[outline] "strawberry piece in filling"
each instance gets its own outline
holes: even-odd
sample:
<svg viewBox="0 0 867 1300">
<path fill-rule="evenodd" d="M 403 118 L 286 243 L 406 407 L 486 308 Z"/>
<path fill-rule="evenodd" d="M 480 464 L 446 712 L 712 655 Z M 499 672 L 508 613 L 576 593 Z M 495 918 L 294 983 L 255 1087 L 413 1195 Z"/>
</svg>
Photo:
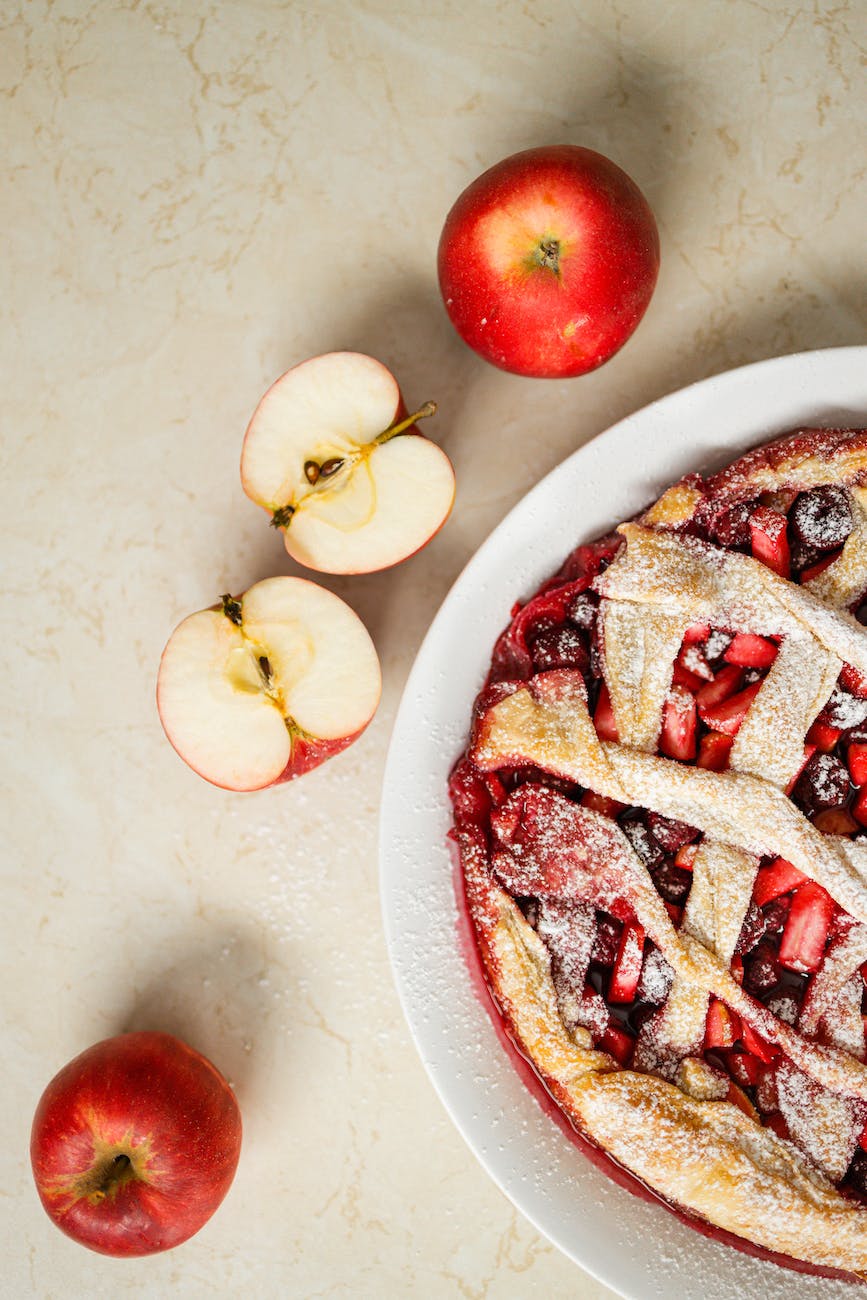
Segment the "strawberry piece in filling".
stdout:
<svg viewBox="0 0 867 1300">
<path fill-rule="evenodd" d="M 867 786 L 863 786 L 859 791 L 851 808 L 851 813 L 858 823 L 863 827 L 867 827 Z"/>
<path fill-rule="evenodd" d="M 777 857 L 769 864 L 760 868 L 753 888 L 753 900 L 760 908 L 774 899 L 805 883 L 808 878 L 789 862 L 781 857 Z"/>
<path fill-rule="evenodd" d="M 599 740 L 611 741 L 616 743 L 619 739 L 612 706 L 607 686 L 603 682 L 600 687 L 598 700 L 593 718 Z"/>
<path fill-rule="evenodd" d="M 791 554 L 787 534 L 787 523 L 786 516 L 768 507 L 760 506 L 754 512 L 749 520 L 750 543 L 753 556 L 782 577 L 789 578 L 791 570 Z"/>
<path fill-rule="evenodd" d="M 777 657 L 778 647 L 776 643 L 763 637 L 747 633 L 737 633 L 723 655 L 724 660 L 729 664 L 747 668 L 768 668 Z"/>
<path fill-rule="evenodd" d="M 817 719 L 812 725 L 807 734 L 807 742 L 814 745 L 817 749 L 824 753 L 829 753 L 834 750 L 842 735 L 842 730 L 821 719 Z"/>
<path fill-rule="evenodd" d="M 740 1033 L 740 1020 L 736 1013 L 731 1010 L 721 1001 L 715 998 L 711 998 L 708 1010 L 704 1040 L 704 1049 L 709 1050 L 733 1047 Z"/>
<path fill-rule="evenodd" d="M 703 718 L 704 710 L 716 707 L 739 691 L 744 677 L 742 670 L 737 665 L 729 665 L 718 672 L 712 682 L 701 688 L 696 697 L 699 713 Z"/>
<path fill-rule="evenodd" d="M 610 1003 L 630 1003 L 634 1001 L 641 976 L 644 957 L 645 931 L 637 922 L 632 922 L 624 926 L 617 955 L 609 984 L 607 999 Z"/>
<path fill-rule="evenodd" d="M 635 1044 L 634 1038 L 627 1032 L 617 1025 L 612 1023 L 608 1027 L 598 1042 L 599 1047 L 614 1057 L 622 1066 L 626 1067 L 630 1064 Z"/>
<path fill-rule="evenodd" d="M 659 747 L 661 753 L 669 757 L 683 761 L 690 761 L 696 757 L 696 701 L 694 696 L 682 686 L 676 686 L 671 689 L 664 705 Z"/>
<path fill-rule="evenodd" d="M 711 731 L 703 736 L 700 742 L 697 760 L 697 766 L 716 771 L 725 770 L 728 766 L 730 753 L 733 743 L 733 737 L 719 732 Z"/>
<path fill-rule="evenodd" d="M 815 972 L 820 966 L 831 931 L 831 925 L 837 906 L 828 893 L 820 885 L 808 880 L 795 891 L 779 947 L 779 959 L 782 965 L 793 971 L 806 973 Z"/>
<path fill-rule="evenodd" d="M 859 787 L 867 783 L 867 743 L 856 741 L 849 744 L 847 751 L 847 763 L 851 779 L 854 785 Z"/>
<path fill-rule="evenodd" d="M 761 687 L 761 682 L 756 682 L 719 704 L 704 708 L 699 700 L 698 707 L 701 718 L 709 729 L 735 737 Z"/>
</svg>

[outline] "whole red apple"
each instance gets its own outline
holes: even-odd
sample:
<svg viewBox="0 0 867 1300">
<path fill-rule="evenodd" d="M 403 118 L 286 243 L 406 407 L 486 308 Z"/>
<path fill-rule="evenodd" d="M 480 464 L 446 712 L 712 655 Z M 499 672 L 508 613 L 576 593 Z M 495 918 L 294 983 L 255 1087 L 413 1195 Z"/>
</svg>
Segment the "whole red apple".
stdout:
<svg viewBox="0 0 867 1300">
<path fill-rule="evenodd" d="M 31 1135 L 31 1160 L 37 1188 L 46 1212 L 65 1233 L 95 1251 L 114 1256 L 141 1256 L 175 1247 L 200 1229 L 224 1198 L 236 1170 L 241 1146 L 241 1121 L 237 1102 L 226 1080 L 204 1056 L 170 1034 L 138 1031 L 99 1042 L 71 1061 L 50 1082 L 38 1103 Z"/>
<path fill-rule="evenodd" d="M 646 199 L 630 177 L 606 157 L 581 146 L 563 145 L 531 149 L 506 158 L 481 175 L 461 194 L 447 217 L 438 248 L 439 283 L 450 319 L 464 341 L 492 364 L 511 372 L 534 377 L 570 377 L 590 371 L 608 360 L 634 332 L 652 296 L 659 268 L 659 241 L 655 220 Z"/>
</svg>

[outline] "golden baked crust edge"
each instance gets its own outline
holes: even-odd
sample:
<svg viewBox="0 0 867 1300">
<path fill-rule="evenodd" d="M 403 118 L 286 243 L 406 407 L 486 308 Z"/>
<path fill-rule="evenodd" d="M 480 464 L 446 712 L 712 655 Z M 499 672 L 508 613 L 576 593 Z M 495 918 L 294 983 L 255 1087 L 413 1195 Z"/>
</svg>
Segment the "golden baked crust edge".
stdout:
<svg viewBox="0 0 867 1300">
<path fill-rule="evenodd" d="M 468 895 L 488 981 L 512 1037 L 576 1128 L 668 1203 L 765 1250 L 867 1279 L 867 1212 L 845 1198 L 789 1144 L 728 1101 L 697 1101 L 660 1078 L 620 1069 L 610 1055 L 594 1049 L 588 1031 L 568 1032 L 559 1016 L 548 951 L 508 894 L 476 877 Z"/>
</svg>

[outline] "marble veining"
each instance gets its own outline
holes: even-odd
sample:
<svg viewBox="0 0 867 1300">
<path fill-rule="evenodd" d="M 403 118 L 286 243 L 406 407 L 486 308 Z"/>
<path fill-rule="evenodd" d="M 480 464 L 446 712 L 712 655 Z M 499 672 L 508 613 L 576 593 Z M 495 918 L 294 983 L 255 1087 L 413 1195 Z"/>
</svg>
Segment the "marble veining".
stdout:
<svg viewBox="0 0 867 1300">
<path fill-rule="evenodd" d="M 385 0 L 178 2 L 23 0 L 0 10 L 0 118 L 4 142 L 4 435 L 0 444 L 6 634 L 3 640 L 3 894 L 0 972 L 7 1040 L 0 1145 L 4 1296 L 249 1296 L 601 1297 L 612 1294 L 542 1240 L 485 1177 L 444 1114 L 415 1055 L 391 985 L 377 902 L 376 815 L 383 761 L 400 688 L 432 614 L 469 555 L 515 500 L 570 451 L 627 413 L 686 382 L 763 356 L 864 340 L 863 159 L 855 134 L 863 106 L 864 5 L 745 0 L 440 4 Z M 371 352 L 393 368 L 409 401 L 439 401 L 428 431 L 454 458 L 460 491 L 451 523 L 424 552 L 391 573 L 324 580 L 365 619 L 382 657 L 386 689 L 375 723 L 345 755 L 292 785 L 254 796 L 230 796 L 199 782 L 166 745 L 154 708 L 155 668 L 168 633 L 183 615 L 270 574 L 297 571 L 237 481 L 243 428 L 264 388 L 295 360 L 339 346 Z M 452 199 L 481 169 L 518 148 L 566 139 L 612 155 L 644 188 L 661 224 L 663 272 L 647 317 L 623 352 L 594 375 L 567 382 L 526 381 L 491 370 L 452 334 L 435 289 L 435 242 Z M 216 1218 L 188 1245 L 154 1260 L 118 1263 L 85 1253 L 54 1231 L 37 1204 L 26 1155 L 30 1120 L 39 1092 L 61 1063 L 99 1037 L 144 1025 L 178 1032 L 211 1056 L 235 1083 L 245 1119 L 245 1145 L 235 1186 Z"/>
</svg>

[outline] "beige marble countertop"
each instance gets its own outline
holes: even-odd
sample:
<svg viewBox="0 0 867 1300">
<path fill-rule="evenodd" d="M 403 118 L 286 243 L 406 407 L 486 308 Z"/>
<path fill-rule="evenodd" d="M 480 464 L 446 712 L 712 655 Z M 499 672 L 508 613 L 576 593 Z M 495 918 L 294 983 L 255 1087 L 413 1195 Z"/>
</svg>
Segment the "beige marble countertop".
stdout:
<svg viewBox="0 0 867 1300">
<path fill-rule="evenodd" d="M 433 612 L 470 553 L 521 494 L 578 445 L 654 397 L 732 365 L 800 349 L 864 341 L 863 171 L 855 124 L 865 105 L 857 42 L 865 40 L 863 4 L 742 0 L 510 3 L 230 0 L 222 4 L 32 0 L 0 11 L 0 106 L 5 152 L 3 531 L 4 607 L 2 994 L 5 1014 L 4 1103 L 0 1111 L 2 1296 L 128 1296 L 601 1297 L 610 1294 L 538 1236 L 489 1181 L 448 1121 L 414 1053 L 391 982 L 377 899 L 377 804 L 384 758 L 401 686 Z M 352 604 L 371 629 L 384 663 L 384 701 L 370 730 L 344 755 L 296 783 L 257 795 L 229 796 L 194 777 L 165 742 L 153 703 L 156 666 L 167 634 L 183 615 L 267 575 L 293 570 L 276 535 L 238 487 L 238 456 L 245 423 L 266 385 L 297 359 L 339 347 L 368 351 L 390 364 L 411 403 L 435 396 L 441 408 L 429 431 L 453 456 L 460 488 L 452 521 L 424 552 L 390 573 L 324 582 Z M 562 383 L 519 379 L 493 370 L 465 349 L 448 326 L 435 285 L 435 247 L 444 215 L 460 189 L 486 166 L 521 147 L 566 140 L 606 152 L 636 177 L 657 213 L 663 244 L 662 276 L 648 316 L 624 351 L 595 375 Z M 35 1197 L 26 1156 L 37 1095 L 59 1065 L 100 1037 L 144 1025 L 178 1032 L 210 1055 L 235 1083 L 247 1126 L 238 1178 L 218 1215 L 186 1246 L 150 1261 L 112 1262 L 75 1247 L 49 1224 Z"/>
</svg>

